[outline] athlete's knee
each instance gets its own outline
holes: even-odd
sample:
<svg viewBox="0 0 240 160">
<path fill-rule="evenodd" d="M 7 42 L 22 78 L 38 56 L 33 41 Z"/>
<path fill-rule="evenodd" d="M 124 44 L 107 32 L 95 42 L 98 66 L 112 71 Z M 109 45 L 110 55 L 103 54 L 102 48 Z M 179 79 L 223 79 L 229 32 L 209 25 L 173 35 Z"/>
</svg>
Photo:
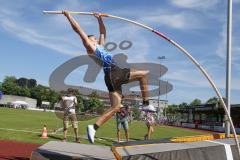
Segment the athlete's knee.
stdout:
<svg viewBox="0 0 240 160">
<path fill-rule="evenodd" d="M 115 92 L 114 95 L 114 100 L 116 105 L 120 105 L 121 101 L 121 97 L 119 93 Z"/>
<path fill-rule="evenodd" d="M 114 108 L 115 112 L 118 112 L 120 110 L 121 106 L 120 102 L 119 104 L 115 105 Z"/>
<path fill-rule="evenodd" d="M 141 71 L 141 79 L 144 78 L 142 79 L 146 79 L 149 73 L 149 71 Z"/>
<path fill-rule="evenodd" d="M 141 73 L 143 76 L 147 76 L 149 73 L 150 72 L 146 70 L 142 70 L 144 71 L 141 71 Z"/>
<path fill-rule="evenodd" d="M 119 104 L 121 103 L 121 97 L 119 95 L 115 97 L 117 98 L 116 99 Z"/>
</svg>

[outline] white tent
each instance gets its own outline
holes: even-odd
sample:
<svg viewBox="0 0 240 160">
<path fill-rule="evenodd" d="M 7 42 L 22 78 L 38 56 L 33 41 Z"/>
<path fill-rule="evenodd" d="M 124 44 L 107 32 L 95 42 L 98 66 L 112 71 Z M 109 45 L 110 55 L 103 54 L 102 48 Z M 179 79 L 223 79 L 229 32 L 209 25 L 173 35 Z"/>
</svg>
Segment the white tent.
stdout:
<svg viewBox="0 0 240 160">
<path fill-rule="evenodd" d="M 28 103 L 24 101 L 15 101 L 10 103 L 12 104 L 14 108 L 21 108 L 23 105 L 23 107 L 27 107 L 28 105 Z"/>
</svg>

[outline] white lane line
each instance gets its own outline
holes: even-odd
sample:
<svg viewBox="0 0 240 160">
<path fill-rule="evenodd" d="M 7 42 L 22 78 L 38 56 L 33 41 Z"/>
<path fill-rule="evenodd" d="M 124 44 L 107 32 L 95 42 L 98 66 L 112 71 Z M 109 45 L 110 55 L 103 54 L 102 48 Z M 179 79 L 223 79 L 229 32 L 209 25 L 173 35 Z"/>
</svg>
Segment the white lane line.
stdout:
<svg viewBox="0 0 240 160">
<path fill-rule="evenodd" d="M 34 133 L 38 134 L 42 132 L 38 132 L 26 130 L 20 130 L 8 128 L 0 128 L 0 130 L 10 131 L 21 132 L 30 133 Z"/>
<path fill-rule="evenodd" d="M 38 132 L 26 130 L 22 130 L 7 128 L 0 128 L 0 130 L 9 131 L 17 132 L 30 133 L 36 134 L 40 134 L 43 132 Z M 105 139 L 115 140 L 116 142 L 116 139 L 109 137 L 96 137 L 96 139 L 101 140 L 107 141 Z M 87 136 L 85 135 L 79 135 L 79 137 L 87 140 Z M 61 136 L 64 134 L 53 133 L 49 133 L 49 135 L 57 135 Z M 75 136 L 69 135 L 67 136 L 69 137 L 73 137 Z"/>
<path fill-rule="evenodd" d="M 233 156 L 230 144 L 228 144 L 216 141 L 207 140 L 205 141 L 210 142 L 218 144 L 224 145 L 226 155 L 227 159 L 228 160 L 233 160 Z"/>
</svg>

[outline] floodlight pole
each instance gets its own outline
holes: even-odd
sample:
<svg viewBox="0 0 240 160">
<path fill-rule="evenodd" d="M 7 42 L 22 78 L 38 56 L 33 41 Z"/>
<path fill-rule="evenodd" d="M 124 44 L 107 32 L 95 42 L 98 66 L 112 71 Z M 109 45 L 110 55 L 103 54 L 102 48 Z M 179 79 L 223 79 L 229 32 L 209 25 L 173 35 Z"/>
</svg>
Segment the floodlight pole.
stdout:
<svg viewBox="0 0 240 160">
<path fill-rule="evenodd" d="M 228 8 L 227 25 L 227 51 L 226 68 L 226 100 L 226 104 L 229 112 L 230 114 L 231 106 L 231 60 L 232 54 L 231 56 L 232 48 L 232 0 L 228 0 Z M 226 127 L 225 131 L 226 137 L 230 138 L 230 124 L 229 120 L 227 120 L 225 126 Z"/>
</svg>

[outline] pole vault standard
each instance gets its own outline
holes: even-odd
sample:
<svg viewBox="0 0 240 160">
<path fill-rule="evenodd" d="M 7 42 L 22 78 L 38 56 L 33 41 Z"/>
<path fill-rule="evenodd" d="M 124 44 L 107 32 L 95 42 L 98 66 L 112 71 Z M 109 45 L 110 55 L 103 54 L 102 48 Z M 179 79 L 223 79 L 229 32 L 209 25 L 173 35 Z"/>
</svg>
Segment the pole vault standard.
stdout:
<svg viewBox="0 0 240 160">
<path fill-rule="evenodd" d="M 227 52 L 226 69 L 226 105 L 228 109 L 230 115 L 231 111 L 231 78 L 231 68 L 232 46 L 231 47 L 232 43 L 232 0 L 228 0 L 228 7 L 227 24 Z M 226 130 L 226 137 L 230 138 L 230 126 L 228 121 L 226 121 L 226 126 L 225 124 Z"/>
<path fill-rule="evenodd" d="M 220 102 L 223 107 L 228 119 L 230 123 L 231 128 L 234 135 L 235 142 L 238 150 L 239 159 L 240 157 L 240 150 L 238 138 L 229 112 L 223 99 L 218 89 L 215 84 L 211 78 L 205 70 L 198 62 L 187 50 L 182 47 L 176 42 L 172 40 L 160 32 L 150 27 L 138 22 L 132 20 L 117 16 L 102 13 L 99 14 L 103 17 L 107 17 L 121 20 L 138 26 L 148 30 L 154 33 L 167 41 L 176 47 L 180 50 L 192 61 L 205 77 L 209 82 L 215 92 L 220 100 Z M 91 12 L 77 12 L 69 11 L 70 14 L 90 15 L 92 15 L 95 13 Z M 63 14 L 63 12 L 61 11 L 43 11 L 44 14 Z"/>
</svg>

